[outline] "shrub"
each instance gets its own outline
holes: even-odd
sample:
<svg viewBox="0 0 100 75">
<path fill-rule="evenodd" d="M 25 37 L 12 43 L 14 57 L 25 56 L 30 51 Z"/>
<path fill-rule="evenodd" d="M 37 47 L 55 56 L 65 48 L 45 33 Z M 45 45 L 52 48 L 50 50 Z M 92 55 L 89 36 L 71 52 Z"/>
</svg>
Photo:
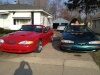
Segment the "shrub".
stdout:
<svg viewBox="0 0 100 75">
<path fill-rule="evenodd" d="M 7 34 L 10 33 L 17 31 L 16 30 L 12 30 L 4 29 L 3 34 Z"/>
<path fill-rule="evenodd" d="M 0 28 L 0 33 L 2 34 L 4 30 L 3 28 Z"/>
<path fill-rule="evenodd" d="M 6 34 L 11 33 L 16 31 L 17 30 L 12 30 L 0 28 L 0 34 Z"/>
</svg>

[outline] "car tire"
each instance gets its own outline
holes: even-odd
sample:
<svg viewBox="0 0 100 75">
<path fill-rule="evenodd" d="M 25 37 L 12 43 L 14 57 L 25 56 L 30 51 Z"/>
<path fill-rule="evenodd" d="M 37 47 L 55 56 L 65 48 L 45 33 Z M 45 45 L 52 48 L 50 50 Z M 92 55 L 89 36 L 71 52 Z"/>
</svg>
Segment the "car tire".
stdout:
<svg viewBox="0 0 100 75">
<path fill-rule="evenodd" d="M 60 50 L 63 50 L 61 47 L 60 45 Z"/>
<path fill-rule="evenodd" d="M 38 53 L 40 53 L 42 49 L 42 42 L 43 41 L 39 40 L 37 46 L 37 48 L 35 52 Z"/>
</svg>

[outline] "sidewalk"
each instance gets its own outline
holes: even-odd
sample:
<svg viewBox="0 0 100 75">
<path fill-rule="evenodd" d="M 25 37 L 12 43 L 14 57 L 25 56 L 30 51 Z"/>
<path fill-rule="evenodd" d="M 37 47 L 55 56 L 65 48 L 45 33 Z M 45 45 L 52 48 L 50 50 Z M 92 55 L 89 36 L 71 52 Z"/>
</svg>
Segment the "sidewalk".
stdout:
<svg viewBox="0 0 100 75">
<path fill-rule="evenodd" d="M 0 59 L 0 75 L 100 75 L 100 70 L 98 66 L 96 65 L 94 61 L 88 61 L 76 60 L 72 60 L 56 59 L 48 58 L 32 57 L 19 57 L 21 58 L 5 59 Z"/>
</svg>

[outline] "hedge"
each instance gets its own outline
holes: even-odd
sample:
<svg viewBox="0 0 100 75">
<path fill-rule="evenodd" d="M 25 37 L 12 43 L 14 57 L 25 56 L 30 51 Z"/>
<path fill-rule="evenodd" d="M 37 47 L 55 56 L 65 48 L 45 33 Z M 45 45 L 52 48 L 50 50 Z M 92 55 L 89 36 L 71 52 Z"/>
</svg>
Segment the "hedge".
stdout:
<svg viewBox="0 0 100 75">
<path fill-rule="evenodd" d="M 12 30 L 0 28 L 0 34 L 6 34 L 11 33 L 16 31 L 17 30 Z"/>
</svg>

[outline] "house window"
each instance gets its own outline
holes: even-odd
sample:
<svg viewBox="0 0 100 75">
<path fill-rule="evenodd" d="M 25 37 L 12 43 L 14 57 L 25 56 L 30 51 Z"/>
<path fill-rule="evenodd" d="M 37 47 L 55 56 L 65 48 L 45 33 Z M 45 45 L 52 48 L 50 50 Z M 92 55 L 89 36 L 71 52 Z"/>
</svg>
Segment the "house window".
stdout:
<svg viewBox="0 0 100 75">
<path fill-rule="evenodd" d="M 15 12 L 13 12 L 13 14 L 14 16 Z"/>
<path fill-rule="evenodd" d="M 31 23 L 30 19 L 14 19 L 14 25 L 20 25 L 27 24 L 31 24 Z"/>
<path fill-rule="evenodd" d="M 16 19 L 14 19 L 14 25 L 16 25 Z"/>
</svg>

